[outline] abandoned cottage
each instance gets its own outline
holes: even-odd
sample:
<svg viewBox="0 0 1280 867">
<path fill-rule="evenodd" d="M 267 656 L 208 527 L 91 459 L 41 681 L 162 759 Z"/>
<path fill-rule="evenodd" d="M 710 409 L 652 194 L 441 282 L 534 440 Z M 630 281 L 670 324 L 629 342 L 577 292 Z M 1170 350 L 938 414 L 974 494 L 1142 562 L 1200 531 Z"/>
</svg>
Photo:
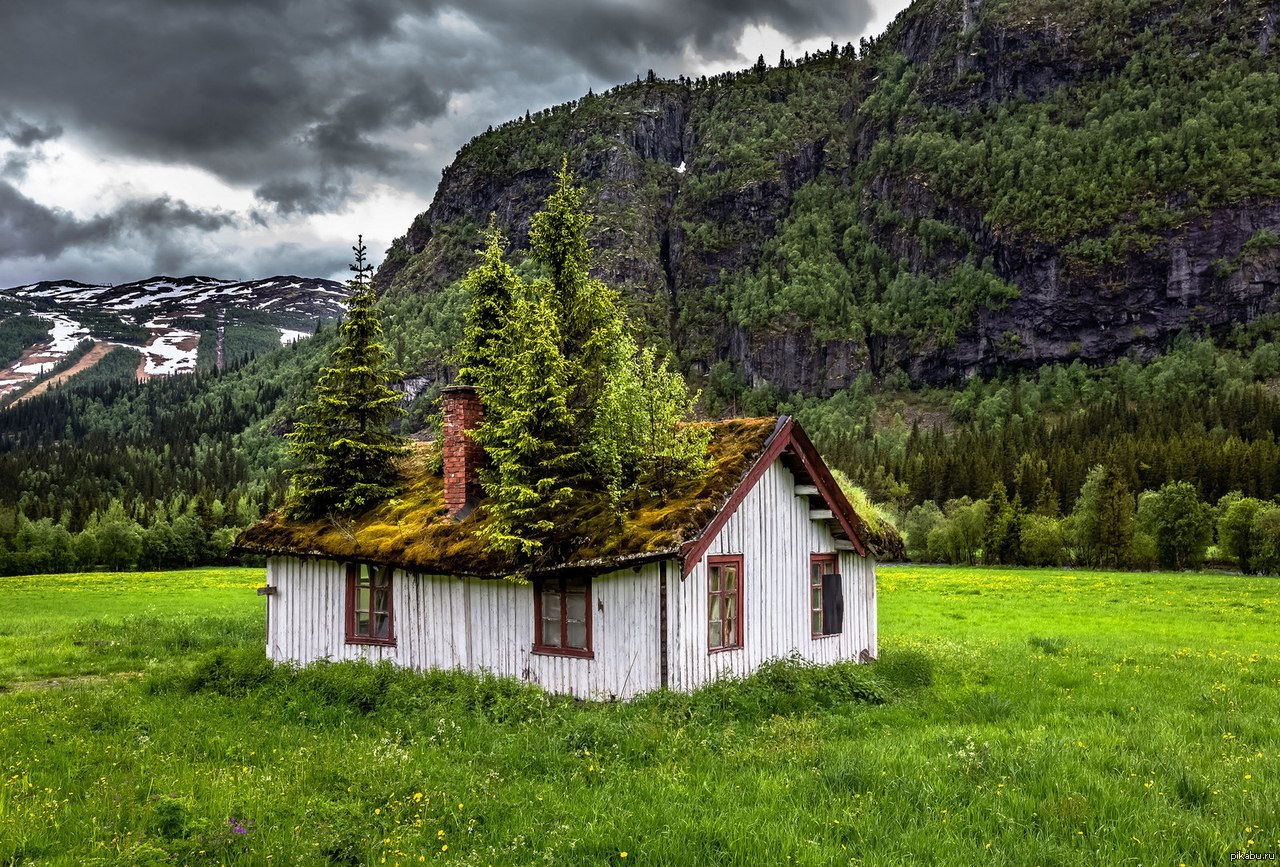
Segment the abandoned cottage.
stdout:
<svg viewBox="0 0 1280 867">
<path fill-rule="evenodd" d="M 769 659 L 793 654 L 818 663 L 875 657 L 877 645 L 875 543 L 800 426 L 790 417 L 712 422 L 708 470 L 664 496 L 632 504 L 620 521 L 607 506 L 554 517 L 558 541 L 553 554 L 520 580 L 511 579 L 512 565 L 490 551 L 475 533 L 485 515 L 476 473 L 484 454 L 464 432 L 480 421 L 481 405 L 474 388 L 446 389 L 443 473 L 433 469 L 426 450 L 413 457 L 411 477 L 403 495 L 349 521 L 289 521 L 277 513 L 245 531 L 237 542 L 239 550 L 267 555 L 267 654 L 273 661 L 305 664 L 322 659 L 389 660 L 412 669 L 459 668 L 527 679 L 552 692 L 597 699 L 626 698 L 662 687 L 688 691 L 724 675 L 745 676 Z"/>
</svg>

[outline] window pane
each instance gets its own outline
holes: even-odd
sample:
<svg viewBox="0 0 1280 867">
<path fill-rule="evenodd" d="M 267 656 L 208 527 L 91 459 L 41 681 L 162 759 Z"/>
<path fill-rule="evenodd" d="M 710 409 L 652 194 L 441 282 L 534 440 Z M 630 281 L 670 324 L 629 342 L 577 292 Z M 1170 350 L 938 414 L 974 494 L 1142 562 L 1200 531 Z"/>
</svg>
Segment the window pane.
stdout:
<svg viewBox="0 0 1280 867">
<path fill-rule="evenodd" d="M 811 589 L 811 608 L 815 610 L 821 610 L 822 604 L 822 596 L 821 587 L 819 586 Z"/>
<path fill-rule="evenodd" d="M 709 645 L 712 647 L 719 647 L 723 646 L 723 625 L 718 621 L 713 621 L 709 626 Z"/>
<path fill-rule="evenodd" d="M 738 631 L 736 621 L 731 619 L 727 619 L 724 625 L 724 646 L 729 647 L 736 646 L 738 643 L 737 635 Z"/>
<path fill-rule="evenodd" d="M 545 619 L 553 619 L 559 622 L 561 609 L 560 602 L 561 598 L 558 591 L 544 591 L 542 594 L 542 617 Z"/>
<path fill-rule="evenodd" d="M 568 623 L 567 636 L 567 646 L 582 649 L 586 649 L 587 645 L 586 628 L 585 622 L 576 622 L 572 621 Z"/>
<path fill-rule="evenodd" d="M 720 592 L 722 589 L 722 568 L 718 565 L 710 565 L 708 574 L 709 592 Z"/>
<path fill-rule="evenodd" d="M 390 638 L 390 615 L 384 612 L 375 613 L 373 637 L 385 639 Z"/>
<path fill-rule="evenodd" d="M 379 588 L 374 591 L 373 600 L 374 598 L 373 610 L 384 613 L 389 612 L 390 608 L 389 591 L 384 588 Z"/>
<path fill-rule="evenodd" d="M 558 618 L 554 619 L 542 619 L 542 630 L 541 644 L 546 646 L 559 647 L 561 643 L 560 622 Z"/>
<path fill-rule="evenodd" d="M 736 566 L 726 566 L 724 570 L 725 574 L 725 580 L 726 590 L 731 591 L 736 589 L 737 585 L 737 570 Z"/>
<path fill-rule="evenodd" d="M 356 628 L 355 630 L 358 635 L 369 635 L 370 619 L 367 611 L 356 611 Z"/>
<path fill-rule="evenodd" d="M 811 634 L 821 634 L 823 630 L 822 623 L 822 615 L 821 611 L 813 611 L 811 617 Z"/>
<path fill-rule="evenodd" d="M 388 587 L 390 584 L 391 571 L 389 567 L 384 567 L 376 571 L 375 584 L 380 587 Z"/>
<path fill-rule="evenodd" d="M 585 621 L 586 617 L 586 595 L 584 591 L 569 591 L 566 595 L 565 599 L 567 619 L 571 621 Z"/>
<path fill-rule="evenodd" d="M 356 607 L 358 611 L 368 611 L 370 607 L 370 590 L 366 587 L 358 587 L 357 592 Z"/>
<path fill-rule="evenodd" d="M 815 561 L 811 563 L 811 583 L 816 583 L 820 582 L 821 570 L 821 564 Z"/>
<path fill-rule="evenodd" d="M 722 597 L 718 595 L 713 595 L 710 599 L 710 608 L 709 619 L 713 621 L 718 621 L 722 619 Z"/>
</svg>

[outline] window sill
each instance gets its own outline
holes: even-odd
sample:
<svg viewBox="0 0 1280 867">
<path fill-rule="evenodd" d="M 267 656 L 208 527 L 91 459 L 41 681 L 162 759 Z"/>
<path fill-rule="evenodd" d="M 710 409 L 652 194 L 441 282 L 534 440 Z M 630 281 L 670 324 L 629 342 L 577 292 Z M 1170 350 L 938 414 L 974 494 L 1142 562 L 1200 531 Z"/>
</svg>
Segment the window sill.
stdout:
<svg viewBox="0 0 1280 867">
<path fill-rule="evenodd" d="M 345 640 L 346 645 L 367 645 L 392 647 L 396 646 L 396 641 L 394 638 L 388 639 L 382 639 L 357 636 L 348 636 Z"/>
<path fill-rule="evenodd" d="M 590 649 L 564 648 L 538 645 L 534 645 L 531 650 L 534 655 L 565 657 L 573 658 L 594 659 L 594 651 Z"/>
<path fill-rule="evenodd" d="M 843 635 L 842 631 L 837 633 L 812 634 L 811 639 L 815 641 L 825 639 L 839 638 Z"/>
<path fill-rule="evenodd" d="M 716 647 L 708 648 L 708 654 L 716 654 L 741 650 L 743 649 L 743 645 L 738 645 L 721 647 Z"/>
</svg>

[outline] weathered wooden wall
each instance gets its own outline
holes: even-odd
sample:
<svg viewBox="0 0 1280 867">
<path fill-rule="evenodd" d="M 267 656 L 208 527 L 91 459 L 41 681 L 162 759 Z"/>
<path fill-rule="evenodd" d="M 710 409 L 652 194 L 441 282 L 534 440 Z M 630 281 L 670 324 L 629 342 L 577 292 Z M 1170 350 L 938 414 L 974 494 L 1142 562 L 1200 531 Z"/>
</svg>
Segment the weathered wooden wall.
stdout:
<svg viewBox="0 0 1280 867">
<path fill-rule="evenodd" d="M 414 669 L 458 668 L 512 676 L 538 683 L 550 691 L 588 698 L 625 698 L 659 687 L 659 631 L 658 564 L 647 564 L 637 571 L 629 568 L 592 580 L 594 660 L 532 653 L 534 623 L 532 586 L 503 581 L 413 575 L 397 570 L 393 579 L 395 647 L 344 643 L 345 568 L 341 563 L 315 559 L 271 558 L 268 567 L 268 582 L 279 589 L 271 598 L 266 651 L 273 660 L 305 664 L 321 659 L 387 659 Z"/>
<path fill-rule="evenodd" d="M 835 552 L 835 540 L 826 522 L 811 520 L 809 497 L 796 495 L 794 477 L 781 461 L 775 461 L 725 524 L 707 552 L 709 556 L 740 553 L 743 558 L 743 648 L 713 652 L 707 650 L 707 566 L 705 556 L 681 583 L 677 573 L 672 585 L 669 626 L 671 634 L 671 688 L 691 690 L 723 675 L 744 676 L 769 659 L 796 653 L 806 659 L 822 663 L 858 658 L 864 649 L 874 657 L 877 647 L 874 563 L 851 552 L 840 552 L 838 559 L 846 604 L 842 634 L 813 638 L 810 631 L 809 572 L 810 554 Z"/>
</svg>

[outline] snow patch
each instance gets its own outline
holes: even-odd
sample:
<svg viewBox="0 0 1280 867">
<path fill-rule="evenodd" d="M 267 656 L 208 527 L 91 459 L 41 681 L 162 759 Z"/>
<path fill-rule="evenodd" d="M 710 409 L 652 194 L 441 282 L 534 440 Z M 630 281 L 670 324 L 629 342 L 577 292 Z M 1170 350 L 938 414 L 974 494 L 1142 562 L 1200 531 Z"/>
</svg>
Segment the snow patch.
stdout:
<svg viewBox="0 0 1280 867">
<path fill-rule="evenodd" d="M 295 330 L 278 327 L 277 329 L 280 334 L 280 341 L 282 345 L 287 345 L 312 336 L 309 332 Z"/>
<path fill-rule="evenodd" d="M 142 374 L 149 376 L 195 372 L 199 337 L 197 332 L 174 328 L 160 319 L 154 319 L 146 324 L 149 329 L 165 329 L 155 334 L 141 351 L 144 359 Z"/>
</svg>

